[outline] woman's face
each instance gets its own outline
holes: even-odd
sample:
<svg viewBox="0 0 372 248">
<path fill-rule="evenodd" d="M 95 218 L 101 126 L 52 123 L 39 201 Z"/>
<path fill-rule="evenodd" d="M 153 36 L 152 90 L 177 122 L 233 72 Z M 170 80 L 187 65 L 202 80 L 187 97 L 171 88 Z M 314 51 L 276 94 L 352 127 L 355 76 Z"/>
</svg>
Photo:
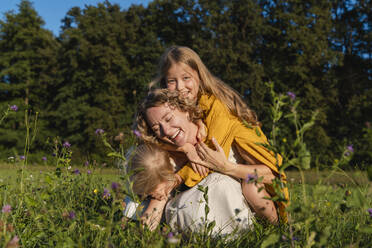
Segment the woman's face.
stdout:
<svg viewBox="0 0 372 248">
<path fill-rule="evenodd" d="M 185 97 L 193 101 L 197 99 L 198 91 L 199 91 L 200 79 L 197 71 L 194 70 L 189 66 L 183 63 L 175 63 L 169 69 L 165 78 L 167 86 L 167 88 L 171 91 L 177 90 Z"/>
<path fill-rule="evenodd" d="M 174 145 L 178 147 L 182 146 L 187 143 L 195 145 L 197 141 L 196 136 L 198 128 L 193 122 L 189 120 L 189 116 L 187 112 L 183 112 L 175 107 L 171 107 L 166 103 L 156 107 L 152 107 L 146 110 L 146 116 L 148 125 L 150 126 L 158 138 L 166 142 Z"/>
</svg>

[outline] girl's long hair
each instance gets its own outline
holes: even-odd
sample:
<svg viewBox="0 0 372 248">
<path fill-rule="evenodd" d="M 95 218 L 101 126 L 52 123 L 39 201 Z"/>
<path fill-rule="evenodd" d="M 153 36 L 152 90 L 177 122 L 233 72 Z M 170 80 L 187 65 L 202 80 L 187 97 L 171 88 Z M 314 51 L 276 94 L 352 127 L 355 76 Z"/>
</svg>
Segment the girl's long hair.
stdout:
<svg viewBox="0 0 372 248">
<path fill-rule="evenodd" d="M 156 87 L 167 88 L 166 77 L 168 71 L 173 64 L 182 63 L 186 64 L 194 70 L 197 71 L 200 79 L 198 98 L 203 94 L 213 95 L 226 105 L 231 113 L 236 116 L 241 120 L 253 125 L 260 125 L 256 113 L 248 107 L 242 99 L 241 95 L 221 80 L 213 75 L 204 64 L 197 53 L 188 47 L 178 46 L 172 46 L 165 51 L 161 57 L 158 66 L 158 72 L 156 77 L 150 84 L 150 89 Z"/>
</svg>

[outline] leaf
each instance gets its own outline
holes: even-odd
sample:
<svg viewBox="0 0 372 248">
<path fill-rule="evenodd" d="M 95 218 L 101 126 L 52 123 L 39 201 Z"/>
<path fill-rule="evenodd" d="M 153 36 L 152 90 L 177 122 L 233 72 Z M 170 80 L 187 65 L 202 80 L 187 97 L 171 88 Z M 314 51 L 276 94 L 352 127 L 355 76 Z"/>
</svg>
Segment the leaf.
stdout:
<svg viewBox="0 0 372 248">
<path fill-rule="evenodd" d="M 261 134 L 258 128 L 256 126 L 255 131 L 257 135 L 258 136 L 259 136 L 260 138 Z"/>
<path fill-rule="evenodd" d="M 360 228 L 359 231 L 363 233 L 372 234 L 372 227 L 370 226 L 364 226 Z"/>
<path fill-rule="evenodd" d="M 263 248 L 265 248 L 278 242 L 279 240 L 279 234 L 275 233 L 274 233 L 270 235 L 262 242 L 262 243 L 260 247 Z"/>
</svg>

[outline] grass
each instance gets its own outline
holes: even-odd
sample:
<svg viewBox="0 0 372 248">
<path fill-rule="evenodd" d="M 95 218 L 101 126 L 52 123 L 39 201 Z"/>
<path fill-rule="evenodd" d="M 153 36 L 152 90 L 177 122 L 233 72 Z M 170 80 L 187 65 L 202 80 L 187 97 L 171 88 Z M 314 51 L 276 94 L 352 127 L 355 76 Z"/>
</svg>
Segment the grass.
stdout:
<svg viewBox="0 0 372 248">
<path fill-rule="evenodd" d="M 288 171 L 291 204 L 288 210 L 291 216 L 290 224 L 277 227 L 258 222 L 253 231 L 244 232 L 236 240 L 228 240 L 195 233 L 188 235 L 175 234 L 172 241 L 168 237 L 170 230 L 166 228 L 160 228 L 154 232 L 144 230 L 135 223 L 123 218 L 122 211 L 125 191 L 111 188 L 111 182 L 120 182 L 120 170 L 113 168 L 91 169 L 92 174 L 88 174 L 85 167 L 78 168 L 81 174 L 72 173 L 77 168 L 63 168 L 59 177 L 56 173 L 55 167 L 41 166 L 26 166 L 23 182 L 26 186 L 22 193 L 19 186 L 21 175 L 17 172 L 21 165 L 0 164 L 0 207 L 9 204 L 12 208 L 11 213 L 0 213 L 0 247 L 5 247 L 15 235 L 23 247 L 190 247 L 331 247 L 368 247 L 372 240 L 372 219 L 366 210 L 372 207 L 372 188 L 369 182 L 365 183 L 366 177 L 364 173 L 359 171 L 351 171 L 344 175 L 350 182 L 344 181 L 340 184 L 341 171 L 326 179 L 330 172 L 305 171 L 305 187 L 297 182 L 301 177 L 297 171 Z"/>
</svg>

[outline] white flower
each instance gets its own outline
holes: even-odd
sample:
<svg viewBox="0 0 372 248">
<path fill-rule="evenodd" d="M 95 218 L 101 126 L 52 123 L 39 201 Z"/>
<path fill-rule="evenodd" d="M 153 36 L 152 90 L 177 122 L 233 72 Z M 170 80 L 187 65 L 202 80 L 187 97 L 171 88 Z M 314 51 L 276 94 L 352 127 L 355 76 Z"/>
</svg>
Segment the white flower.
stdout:
<svg viewBox="0 0 372 248">
<path fill-rule="evenodd" d="M 71 166 L 67 166 L 69 167 L 66 169 L 70 170 L 71 168 Z"/>
</svg>

